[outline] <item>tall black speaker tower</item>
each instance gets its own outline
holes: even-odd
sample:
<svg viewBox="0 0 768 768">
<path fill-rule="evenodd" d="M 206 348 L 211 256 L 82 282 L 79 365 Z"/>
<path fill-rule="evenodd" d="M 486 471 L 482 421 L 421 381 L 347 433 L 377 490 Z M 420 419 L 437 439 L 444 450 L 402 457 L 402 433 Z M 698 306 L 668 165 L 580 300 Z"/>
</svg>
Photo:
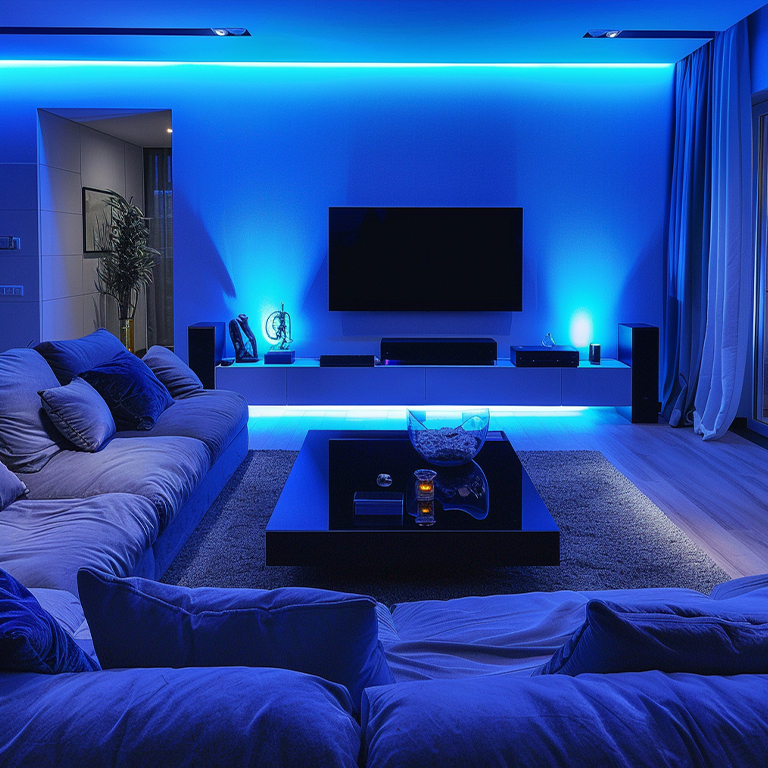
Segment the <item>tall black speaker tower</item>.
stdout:
<svg viewBox="0 0 768 768">
<path fill-rule="evenodd" d="M 221 361 L 224 354 L 225 336 L 225 322 L 202 322 L 188 326 L 188 365 L 199 377 L 205 389 L 215 389 L 215 368 Z"/>
<path fill-rule="evenodd" d="M 617 408 L 618 412 L 633 423 L 657 423 L 659 412 L 658 392 L 659 388 L 659 327 L 638 323 L 628 323 L 618 325 L 618 359 L 631 367 L 631 406 Z"/>
</svg>

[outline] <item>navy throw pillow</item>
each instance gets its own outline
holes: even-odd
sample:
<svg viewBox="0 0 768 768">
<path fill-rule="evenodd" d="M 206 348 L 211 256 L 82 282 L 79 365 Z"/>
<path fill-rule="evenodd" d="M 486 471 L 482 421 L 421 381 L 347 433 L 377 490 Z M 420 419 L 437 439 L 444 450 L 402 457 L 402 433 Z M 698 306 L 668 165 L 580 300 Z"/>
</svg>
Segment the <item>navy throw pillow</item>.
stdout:
<svg viewBox="0 0 768 768">
<path fill-rule="evenodd" d="M 110 360 L 82 373 L 80 377 L 89 383 L 107 403 L 114 419 L 117 430 L 150 430 L 164 410 L 174 403 L 167 388 L 160 382 L 147 365 L 134 355 L 124 349 Z"/>
<path fill-rule="evenodd" d="M 61 384 L 66 384 L 81 373 L 103 363 L 108 361 L 118 353 L 125 350 L 124 346 L 115 335 L 103 328 L 95 331 L 79 339 L 74 339 L 42 342 L 33 348 L 44 357 L 55 374 Z"/>
<path fill-rule="evenodd" d="M 638 672 L 653 670 L 708 675 L 768 674 L 768 621 L 765 616 L 750 615 L 713 603 L 711 608 L 664 604 L 622 605 L 600 600 L 592 600 L 586 605 L 586 621 L 536 674 L 564 674 Z"/>
<path fill-rule="evenodd" d="M 43 609 L 35 597 L 22 585 L 5 571 L 0 570 L 0 668 L 6 671 L 43 673 L 48 674 L 93 671 L 100 669 L 99 665 L 87 656 L 71 636 L 67 633 L 50 613 Z"/>
<path fill-rule="evenodd" d="M 394 683 L 379 639 L 375 600 L 369 597 L 316 589 L 293 587 L 270 590 L 178 587 L 136 577 L 122 578 L 89 569 L 78 571 L 78 591 L 99 660 L 105 669 L 131 667 L 226 667 L 233 666 L 276 667 L 311 674 L 345 686 L 359 708 L 365 687 Z"/>
</svg>

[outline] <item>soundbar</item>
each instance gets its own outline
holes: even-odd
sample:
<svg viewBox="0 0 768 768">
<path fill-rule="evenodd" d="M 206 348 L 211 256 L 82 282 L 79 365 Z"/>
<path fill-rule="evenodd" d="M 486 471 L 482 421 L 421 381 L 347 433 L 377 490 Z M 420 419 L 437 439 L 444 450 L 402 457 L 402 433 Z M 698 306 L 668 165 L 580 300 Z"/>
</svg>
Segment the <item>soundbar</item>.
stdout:
<svg viewBox="0 0 768 768">
<path fill-rule="evenodd" d="M 375 363 L 375 355 L 359 355 L 346 354 L 342 355 L 320 355 L 319 362 L 320 367 L 373 367 Z"/>
<path fill-rule="evenodd" d="M 571 346 L 558 345 L 553 347 L 535 346 L 510 346 L 510 357 L 512 364 L 518 367 L 579 367 L 579 352 Z"/>
<path fill-rule="evenodd" d="M 493 338 L 381 338 L 381 360 L 383 364 L 418 365 L 494 365 L 497 357 L 497 344 Z"/>
</svg>

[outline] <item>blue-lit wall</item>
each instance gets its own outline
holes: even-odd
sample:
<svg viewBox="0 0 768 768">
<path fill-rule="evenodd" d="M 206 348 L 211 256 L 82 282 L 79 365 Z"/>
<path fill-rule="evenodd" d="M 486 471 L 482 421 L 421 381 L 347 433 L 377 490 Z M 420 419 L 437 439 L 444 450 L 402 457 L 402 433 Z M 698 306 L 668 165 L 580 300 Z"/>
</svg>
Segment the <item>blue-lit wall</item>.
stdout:
<svg viewBox="0 0 768 768">
<path fill-rule="evenodd" d="M 282 301 L 292 316 L 295 347 L 299 356 L 346 352 L 375 353 L 381 335 L 492 335 L 499 343 L 500 356 L 508 355 L 508 344 L 537 344 L 548 331 L 561 343 L 602 342 L 604 356 L 615 355 L 617 323 L 632 321 L 661 325 L 663 298 L 663 238 L 670 158 L 673 68 L 304 68 L 239 67 L 208 65 L 0 67 L 0 162 L 34 162 L 36 155 L 36 109 L 69 107 L 170 108 L 173 112 L 176 349 L 186 356 L 186 325 L 203 320 L 225 320 L 244 311 L 255 326 Z M 443 315 L 327 312 L 326 218 L 329 205 L 511 205 L 524 207 L 524 312 L 511 314 Z M 467 271 L 467 290 L 481 292 L 484 286 L 472 282 L 471 263 Z M 429 290 L 426 274 L 413 290 Z"/>
</svg>

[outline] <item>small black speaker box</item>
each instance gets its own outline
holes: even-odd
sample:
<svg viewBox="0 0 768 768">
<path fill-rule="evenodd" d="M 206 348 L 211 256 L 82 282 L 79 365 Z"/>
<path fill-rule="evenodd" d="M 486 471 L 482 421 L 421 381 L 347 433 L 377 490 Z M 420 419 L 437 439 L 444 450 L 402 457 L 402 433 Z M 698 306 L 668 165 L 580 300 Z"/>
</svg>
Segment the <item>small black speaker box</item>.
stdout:
<svg viewBox="0 0 768 768">
<path fill-rule="evenodd" d="M 215 389 L 215 368 L 221 361 L 224 355 L 225 335 L 225 322 L 202 322 L 188 326 L 188 365 L 199 377 L 205 389 Z"/>
<path fill-rule="evenodd" d="M 631 323 L 618 325 L 618 361 L 631 366 L 631 407 L 617 407 L 618 412 L 633 423 L 657 423 L 659 411 L 658 393 L 659 389 L 659 327 L 638 323 Z"/>
<path fill-rule="evenodd" d="M 319 361 L 320 367 L 373 367 L 375 363 L 375 355 L 321 355 Z"/>
</svg>

